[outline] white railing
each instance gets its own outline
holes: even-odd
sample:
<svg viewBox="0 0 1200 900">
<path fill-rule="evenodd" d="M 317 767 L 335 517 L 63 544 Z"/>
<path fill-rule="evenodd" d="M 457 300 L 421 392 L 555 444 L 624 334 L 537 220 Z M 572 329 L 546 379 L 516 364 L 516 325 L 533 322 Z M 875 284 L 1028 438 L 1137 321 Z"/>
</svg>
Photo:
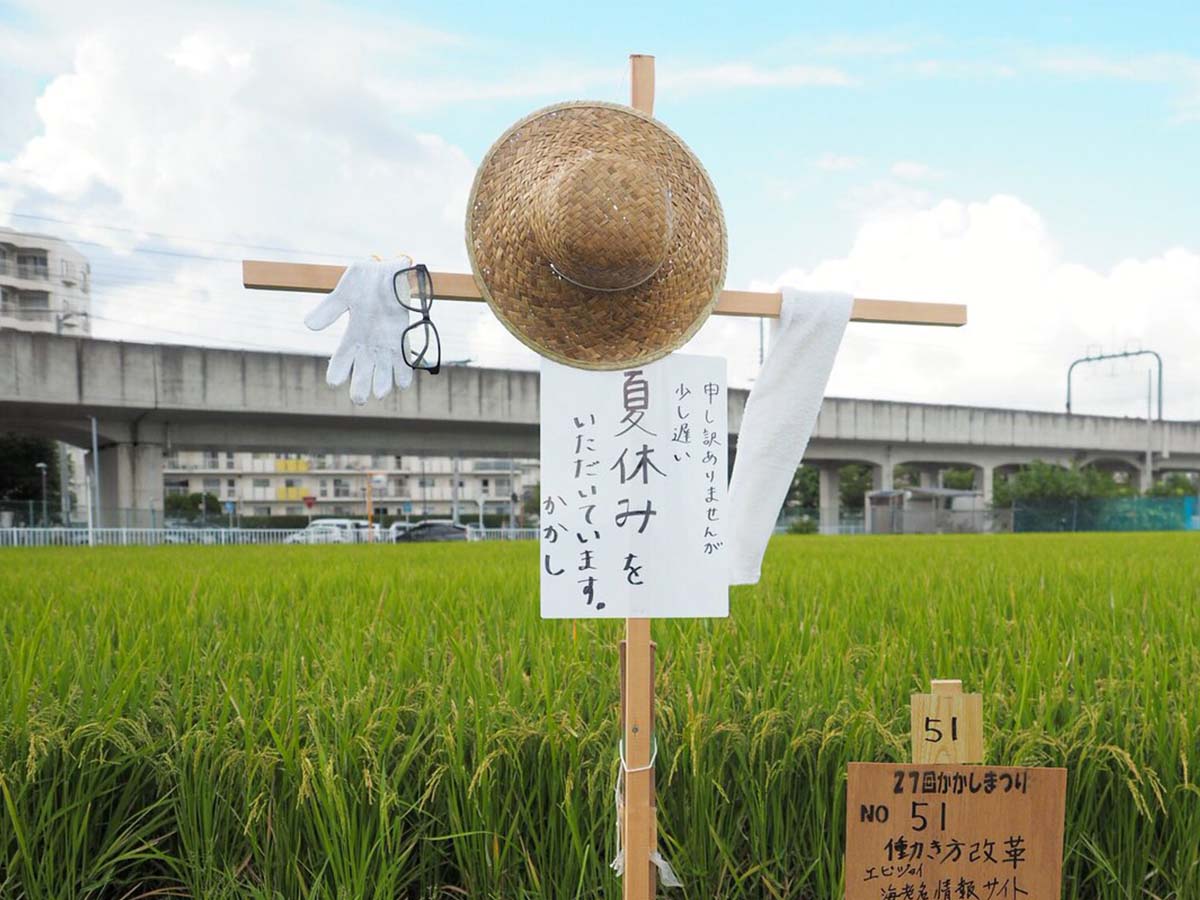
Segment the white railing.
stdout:
<svg viewBox="0 0 1200 900">
<path fill-rule="evenodd" d="M 536 540 L 539 536 L 539 530 L 535 528 L 482 528 L 476 525 L 466 525 L 466 536 L 468 541 L 505 540 Z"/>
<path fill-rule="evenodd" d="M 239 545 L 282 544 L 299 531 L 294 529 L 157 528 L 0 528 L 0 547 L 97 546 L 212 545 Z"/>
<path fill-rule="evenodd" d="M 345 535 L 335 532 L 307 532 L 301 529 L 197 528 L 18 528 L 0 528 L 0 547 L 98 546 L 251 545 L 330 543 L 370 543 L 372 539 L 365 534 Z M 537 528 L 483 528 L 468 524 L 466 534 L 468 541 L 495 541 L 536 540 L 540 534 Z M 373 536 L 376 543 L 391 543 L 385 533 Z"/>
</svg>

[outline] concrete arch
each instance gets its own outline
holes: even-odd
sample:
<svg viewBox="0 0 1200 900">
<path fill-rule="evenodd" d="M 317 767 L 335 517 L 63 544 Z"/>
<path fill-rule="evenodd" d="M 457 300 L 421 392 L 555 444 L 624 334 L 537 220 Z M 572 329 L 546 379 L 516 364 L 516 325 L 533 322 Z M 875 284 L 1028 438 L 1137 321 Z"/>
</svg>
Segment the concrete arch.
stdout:
<svg viewBox="0 0 1200 900">
<path fill-rule="evenodd" d="M 1128 454 L 1100 453 L 1102 454 L 1090 454 L 1082 457 L 1077 462 L 1080 468 L 1089 467 L 1102 467 L 1106 463 L 1119 465 L 1140 472 L 1144 469 L 1144 459 Z"/>
</svg>

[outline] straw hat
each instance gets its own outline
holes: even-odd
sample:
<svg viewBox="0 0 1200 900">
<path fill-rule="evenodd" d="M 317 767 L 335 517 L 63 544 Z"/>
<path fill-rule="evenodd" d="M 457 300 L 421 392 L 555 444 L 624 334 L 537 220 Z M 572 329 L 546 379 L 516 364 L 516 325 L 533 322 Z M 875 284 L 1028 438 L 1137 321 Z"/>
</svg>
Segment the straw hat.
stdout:
<svg viewBox="0 0 1200 900">
<path fill-rule="evenodd" d="M 648 363 L 680 347 L 700 328 L 714 307 L 724 280 L 727 252 L 725 225 L 715 189 L 699 161 L 675 134 L 652 118 L 626 106 L 596 102 L 571 102 L 547 107 L 515 123 L 489 150 L 478 170 L 467 207 L 466 241 L 475 281 L 497 317 L 518 339 L 547 358 L 585 369 L 620 369 Z"/>
</svg>

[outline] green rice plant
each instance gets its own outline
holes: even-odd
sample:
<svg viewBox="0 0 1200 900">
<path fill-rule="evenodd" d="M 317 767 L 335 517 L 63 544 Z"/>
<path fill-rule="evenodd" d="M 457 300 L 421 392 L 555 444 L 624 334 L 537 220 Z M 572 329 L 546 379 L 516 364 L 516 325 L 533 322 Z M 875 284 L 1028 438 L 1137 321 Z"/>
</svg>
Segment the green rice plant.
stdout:
<svg viewBox="0 0 1200 900">
<path fill-rule="evenodd" d="M 437 546 L 90 548 L 4 551 L 0 556 L 0 899 L 179 897 L 201 898 L 616 898 L 621 884 L 607 867 L 614 851 L 620 622 L 539 620 L 536 546 L 506 543 Z M 907 759 L 909 695 L 936 677 L 957 677 L 984 694 L 986 755 L 994 764 L 1065 765 L 1069 771 L 1064 896 L 1070 900 L 1195 900 L 1200 888 L 1200 543 L 1193 533 L 775 539 L 759 586 L 733 589 L 729 619 L 655 622 L 660 842 L 692 898 L 833 898 L 841 895 L 846 763 Z"/>
</svg>

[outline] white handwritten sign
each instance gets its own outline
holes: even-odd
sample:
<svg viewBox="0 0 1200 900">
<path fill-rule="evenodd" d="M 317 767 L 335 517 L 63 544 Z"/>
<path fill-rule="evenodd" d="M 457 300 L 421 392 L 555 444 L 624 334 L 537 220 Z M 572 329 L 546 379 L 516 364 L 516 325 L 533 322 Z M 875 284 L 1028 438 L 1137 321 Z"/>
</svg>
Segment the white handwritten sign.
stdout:
<svg viewBox="0 0 1200 900">
<path fill-rule="evenodd" d="M 726 363 L 724 358 L 672 355 L 654 363 L 627 371 L 593 372 L 541 361 L 541 499 L 540 522 L 541 613 L 544 618 L 719 617 L 728 616 L 727 443 Z"/>
</svg>

